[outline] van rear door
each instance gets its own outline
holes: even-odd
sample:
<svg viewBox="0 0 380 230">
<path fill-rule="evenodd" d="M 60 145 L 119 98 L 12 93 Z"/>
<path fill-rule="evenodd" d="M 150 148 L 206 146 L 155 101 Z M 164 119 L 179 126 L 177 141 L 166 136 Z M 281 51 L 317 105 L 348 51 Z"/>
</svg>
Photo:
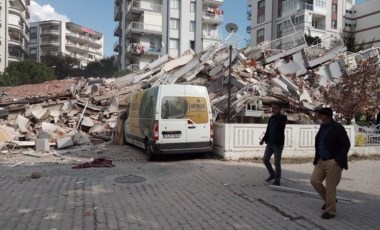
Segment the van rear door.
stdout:
<svg viewBox="0 0 380 230">
<path fill-rule="evenodd" d="M 207 91 L 205 87 L 187 86 L 185 90 L 186 99 L 188 104 L 187 121 L 187 148 L 192 148 L 197 149 L 210 147 L 210 119 L 212 119 L 209 113 L 209 108 L 208 95 Z"/>
<path fill-rule="evenodd" d="M 160 92 L 161 106 L 161 110 L 159 123 L 160 137 L 159 143 L 161 144 L 163 149 L 170 150 L 178 150 L 186 148 L 187 122 L 186 118 L 187 104 L 184 96 L 185 92 L 185 86 L 174 85 L 176 86 L 162 86 Z"/>
</svg>

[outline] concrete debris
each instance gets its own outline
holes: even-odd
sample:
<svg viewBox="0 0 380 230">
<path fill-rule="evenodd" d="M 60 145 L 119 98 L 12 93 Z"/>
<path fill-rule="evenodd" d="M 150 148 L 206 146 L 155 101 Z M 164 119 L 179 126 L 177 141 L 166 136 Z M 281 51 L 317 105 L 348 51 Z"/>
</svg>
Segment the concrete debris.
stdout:
<svg viewBox="0 0 380 230">
<path fill-rule="evenodd" d="M 62 149 L 74 146 L 74 143 L 72 137 L 63 137 L 61 138 L 60 138 L 56 140 L 56 144 L 58 149 Z"/>
<path fill-rule="evenodd" d="M 21 131 L 19 132 L 26 133 L 28 132 L 28 128 L 30 124 L 30 120 L 20 115 L 18 115 L 15 122 L 15 127 Z"/>
<path fill-rule="evenodd" d="M 49 139 L 38 139 L 35 141 L 36 151 L 41 151 L 46 152 L 50 151 L 50 148 Z"/>
<path fill-rule="evenodd" d="M 94 125 L 94 123 L 91 118 L 87 117 L 83 117 L 81 124 L 82 126 L 89 127 L 93 127 Z"/>
</svg>

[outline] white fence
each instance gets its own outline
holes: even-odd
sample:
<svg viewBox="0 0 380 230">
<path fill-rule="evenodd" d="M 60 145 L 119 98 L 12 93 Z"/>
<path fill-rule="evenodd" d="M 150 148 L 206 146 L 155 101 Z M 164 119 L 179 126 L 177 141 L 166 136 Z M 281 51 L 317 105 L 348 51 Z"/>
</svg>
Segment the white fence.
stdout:
<svg viewBox="0 0 380 230">
<path fill-rule="evenodd" d="M 228 124 L 216 123 L 214 132 L 215 134 L 214 139 L 215 143 L 214 152 L 219 155 L 227 159 L 238 159 L 247 158 L 262 157 L 266 145 L 261 146 L 259 143 L 266 129 L 267 124 Z M 319 129 L 319 125 L 287 125 L 285 132 L 285 144 L 283 153 L 283 157 L 313 157 L 315 153 L 314 145 L 315 141 L 315 137 Z M 351 141 L 351 146 L 350 154 L 356 153 L 365 154 L 372 154 L 379 153 L 379 146 L 363 147 L 355 147 L 355 133 L 354 126 L 344 126 Z"/>
</svg>

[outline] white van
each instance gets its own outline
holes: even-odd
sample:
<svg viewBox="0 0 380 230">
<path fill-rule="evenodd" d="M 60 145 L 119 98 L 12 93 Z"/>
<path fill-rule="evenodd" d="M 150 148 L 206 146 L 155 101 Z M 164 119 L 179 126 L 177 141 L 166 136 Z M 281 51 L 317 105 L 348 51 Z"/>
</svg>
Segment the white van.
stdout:
<svg viewBox="0 0 380 230">
<path fill-rule="evenodd" d="M 180 85 L 160 85 L 132 95 L 129 108 L 129 112 L 127 113 L 124 131 L 126 143 L 135 145 L 144 149 L 149 160 L 152 160 L 157 154 L 186 153 L 196 153 L 211 152 L 213 145 L 213 124 L 211 107 L 207 89 L 202 86 Z"/>
</svg>

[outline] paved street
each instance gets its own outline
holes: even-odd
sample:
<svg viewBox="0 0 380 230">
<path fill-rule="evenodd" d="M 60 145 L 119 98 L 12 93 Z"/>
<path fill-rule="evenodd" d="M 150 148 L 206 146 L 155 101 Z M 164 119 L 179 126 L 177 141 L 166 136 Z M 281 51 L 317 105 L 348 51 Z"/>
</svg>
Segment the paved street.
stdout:
<svg viewBox="0 0 380 230">
<path fill-rule="evenodd" d="M 380 184 L 380 161 L 364 161 L 350 162 L 349 171 L 344 171 L 339 196 L 354 199 L 354 204 L 338 203 L 338 213 L 334 220 L 322 220 L 320 207 L 324 203 L 319 199 L 299 194 L 286 193 L 272 190 L 262 181 L 267 175 L 262 165 L 248 162 L 227 162 L 204 157 L 167 157 L 158 162 L 148 163 L 140 151 L 134 148 L 125 146 L 111 146 L 94 156 L 93 150 L 60 158 L 52 157 L 38 159 L 30 157 L 18 156 L 0 161 L 0 204 L 0 229 L 48 229 L 181 229 L 380 229 Z M 313 191 L 308 180 L 313 166 L 309 164 L 283 165 L 283 186 Z M 88 161 L 92 157 L 105 157 L 113 160 L 117 167 L 111 168 L 71 169 L 75 162 Z M 40 178 L 33 180 L 30 176 L 33 172 L 42 174 Z M 13 167 L 17 162 L 26 161 L 19 166 Z"/>
</svg>

